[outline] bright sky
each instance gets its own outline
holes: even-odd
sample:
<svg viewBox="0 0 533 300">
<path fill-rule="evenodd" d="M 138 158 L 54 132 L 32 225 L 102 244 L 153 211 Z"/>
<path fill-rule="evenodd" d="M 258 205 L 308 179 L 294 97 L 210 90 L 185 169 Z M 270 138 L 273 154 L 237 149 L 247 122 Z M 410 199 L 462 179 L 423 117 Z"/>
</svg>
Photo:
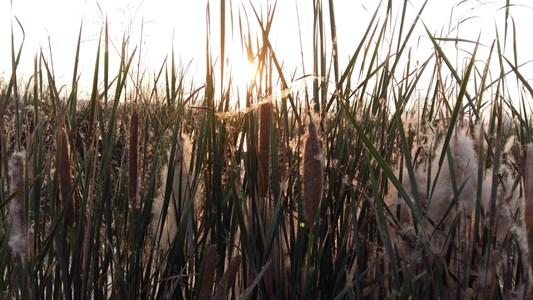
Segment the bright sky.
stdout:
<svg viewBox="0 0 533 300">
<path fill-rule="evenodd" d="M 22 39 L 22 32 L 15 20 L 15 16 L 24 27 L 25 39 L 19 70 L 26 79 L 32 74 L 34 57 L 41 47 L 46 58 L 50 59 L 49 38 L 58 85 L 68 85 L 72 78 L 75 50 L 80 25 L 83 21 L 80 76 L 82 86 L 89 87 L 92 80 L 98 37 L 107 16 L 111 39 L 115 48 L 111 54 L 119 53 L 123 35 L 129 36 L 129 51 L 142 42 L 141 67 L 151 72 L 157 72 L 167 55 L 171 53 L 173 46 L 179 64 L 185 66 L 190 63 L 189 75 L 201 80 L 204 76 L 205 65 L 206 11 L 208 0 L 153 0 L 149 1 L 133 0 L 98 1 L 92 0 L 19 0 L 17 1 L 0 1 L 0 73 L 6 77 L 11 74 L 10 30 L 13 23 L 17 49 Z M 447 35 L 459 24 L 459 37 L 475 40 L 481 33 L 481 42 L 489 46 L 495 36 L 495 21 L 500 32 L 503 36 L 504 0 L 475 0 L 455 1 L 430 0 L 421 18 L 435 35 Z M 301 52 L 303 52 L 307 75 L 312 71 L 312 43 L 313 13 L 311 0 L 279 0 L 270 39 L 275 48 L 276 54 L 284 63 L 287 75 L 297 71 L 297 77 L 304 74 L 301 65 Z M 339 58 L 341 67 L 346 65 L 350 55 L 354 52 L 379 1 L 371 0 L 344 0 L 334 1 L 338 35 Z M 228 53 L 227 58 L 232 66 L 242 74 L 247 64 L 241 51 L 239 39 L 239 13 L 245 28 L 249 24 L 255 38 L 257 23 L 248 0 L 226 1 L 228 7 L 233 5 L 233 36 L 229 28 L 226 34 Z M 511 0 L 511 11 L 517 32 L 519 64 L 533 59 L 533 39 L 531 35 L 533 24 L 533 11 L 528 5 L 528 0 Z M 432 53 L 432 46 L 421 25 L 411 38 L 414 59 L 422 60 Z M 219 11 L 220 1 L 211 0 L 211 37 L 214 59 L 218 59 L 219 35 Z M 253 5 L 265 15 L 268 5 L 275 1 L 252 0 Z M 408 8 L 411 22 L 423 1 L 410 1 Z M 111 64 L 113 74 L 117 74 L 118 62 L 114 55 Z M 297 8 L 302 34 L 303 49 L 300 49 Z M 483 60 L 487 57 L 486 48 L 482 47 L 479 58 Z M 512 58 L 512 45 L 508 44 L 506 51 L 507 57 Z M 453 43 L 447 43 L 447 49 L 452 53 L 456 52 Z M 230 27 L 231 17 L 227 7 L 226 26 Z M 471 45 L 462 43 L 461 48 L 472 49 Z M 533 71 L 524 73 L 533 79 Z M 394 5 L 399 5 L 404 1 L 393 1 Z M 457 64 L 464 64 L 459 56 Z M 527 69 L 533 69 L 531 65 L 527 65 Z M 395 15 L 399 15 L 397 6 Z"/>
</svg>

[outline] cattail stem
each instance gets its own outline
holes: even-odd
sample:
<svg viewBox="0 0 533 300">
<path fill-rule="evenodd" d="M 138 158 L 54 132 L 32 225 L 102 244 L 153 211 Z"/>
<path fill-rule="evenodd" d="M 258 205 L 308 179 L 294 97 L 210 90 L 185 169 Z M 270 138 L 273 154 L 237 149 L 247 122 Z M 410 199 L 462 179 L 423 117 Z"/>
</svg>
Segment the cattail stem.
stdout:
<svg viewBox="0 0 533 300">
<path fill-rule="evenodd" d="M 129 165 L 128 172 L 128 184 L 129 200 L 131 205 L 134 206 L 137 204 L 138 192 L 138 124 L 138 114 L 136 109 L 134 109 L 131 116 L 130 125 L 129 155 L 128 160 Z"/>
<path fill-rule="evenodd" d="M 9 209 L 12 220 L 11 225 L 11 230 L 8 244 L 14 254 L 19 255 L 24 259 L 28 243 L 28 231 L 26 219 L 25 199 L 23 186 L 24 182 L 24 152 L 18 152 L 13 154 L 10 160 L 10 192 L 14 195 L 9 205 Z"/>
<path fill-rule="evenodd" d="M 61 196 L 63 201 L 63 204 L 66 209 L 66 214 L 65 218 L 68 225 L 73 225 L 75 220 L 75 198 L 70 196 L 72 191 L 72 180 L 70 166 L 70 151 L 68 143 L 68 137 L 64 125 L 59 129 L 59 145 L 60 149 L 59 158 L 59 176 Z"/>
</svg>

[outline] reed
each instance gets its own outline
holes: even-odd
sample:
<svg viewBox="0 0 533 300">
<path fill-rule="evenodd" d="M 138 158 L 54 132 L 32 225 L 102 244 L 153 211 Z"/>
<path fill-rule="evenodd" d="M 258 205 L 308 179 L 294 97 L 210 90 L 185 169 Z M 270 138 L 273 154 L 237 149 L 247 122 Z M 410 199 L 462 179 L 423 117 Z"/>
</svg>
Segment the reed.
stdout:
<svg viewBox="0 0 533 300">
<path fill-rule="evenodd" d="M 128 190 L 129 200 L 130 204 L 134 207 L 138 205 L 138 178 L 139 174 L 138 169 L 138 158 L 139 122 L 139 118 L 137 110 L 134 108 L 131 116 L 130 127 L 129 147 L 128 166 Z"/>
<path fill-rule="evenodd" d="M 67 132 L 63 125 L 58 132 L 58 142 L 59 162 L 58 166 L 60 187 L 61 191 L 61 196 L 63 203 L 63 207 L 66 211 L 65 215 L 65 219 L 67 223 L 71 226 L 75 223 L 76 217 L 75 213 L 76 205 L 74 194 L 72 188 L 71 162 L 70 157 L 70 149 Z"/>
<path fill-rule="evenodd" d="M 484 45 L 461 34 L 469 19 L 438 36 L 421 22 L 431 2 L 390 1 L 377 4 L 361 35 L 344 40 L 336 31 L 341 29 L 334 1 L 295 1 L 300 22 L 302 59 L 297 69 L 288 69 L 273 32 L 284 25 L 277 5 L 221 0 L 219 15 L 213 16 L 213 0 L 206 8 L 205 54 L 205 73 L 199 79 L 178 63 L 174 51 L 154 70 L 142 70 L 143 53 L 127 35 L 117 47 L 121 59 L 114 61 L 107 23 L 95 52 L 93 79 L 87 100 L 79 84 L 78 59 L 84 34 L 80 27 L 71 86 L 57 87 L 52 58 L 40 52 L 34 59 L 34 75 L 25 80 L 15 74 L 0 82 L 0 197 L 0 271 L 0 286 L 16 299 L 126 298 L 173 299 L 241 298 L 246 299 L 457 299 L 526 299 L 531 286 L 531 223 L 531 145 L 523 158 L 522 149 L 531 143 L 533 132 L 529 102 L 533 89 L 516 56 L 520 48 L 511 27 L 500 28 L 493 45 Z M 230 40 L 241 43 L 243 54 L 256 64 L 256 75 L 243 90 L 232 75 Z M 13 71 L 22 57 L 12 36 Z M 454 58 L 458 53 L 470 55 L 462 65 Z M 420 40 L 430 41 L 431 47 L 411 46 Z M 521 93 L 515 100 L 511 88 Z"/>
</svg>

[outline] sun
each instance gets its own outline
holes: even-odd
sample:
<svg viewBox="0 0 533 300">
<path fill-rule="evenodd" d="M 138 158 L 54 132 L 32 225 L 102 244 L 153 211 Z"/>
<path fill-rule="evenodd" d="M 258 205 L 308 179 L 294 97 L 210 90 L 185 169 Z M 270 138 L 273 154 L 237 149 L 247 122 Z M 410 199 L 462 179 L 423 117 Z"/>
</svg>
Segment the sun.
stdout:
<svg viewBox="0 0 533 300">
<path fill-rule="evenodd" d="M 258 70 L 258 66 L 256 60 L 252 58 L 249 59 L 247 55 L 243 53 L 240 49 L 232 52 L 228 59 L 228 67 L 229 75 L 231 78 L 231 87 L 233 91 L 233 95 L 235 99 L 232 104 L 240 108 L 242 103 L 238 103 L 240 98 L 240 102 L 244 102 L 245 97 L 247 91 L 257 79 Z"/>
</svg>

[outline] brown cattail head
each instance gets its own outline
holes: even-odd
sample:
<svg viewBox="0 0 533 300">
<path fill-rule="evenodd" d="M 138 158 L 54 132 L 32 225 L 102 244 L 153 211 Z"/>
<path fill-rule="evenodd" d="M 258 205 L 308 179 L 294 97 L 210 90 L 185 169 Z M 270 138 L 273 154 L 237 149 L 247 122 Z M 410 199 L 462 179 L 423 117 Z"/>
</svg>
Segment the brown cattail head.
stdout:
<svg viewBox="0 0 533 300">
<path fill-rule="evenodd" d="M 73 225 L 75 220 L 75 205 L 76 205 L 74 197 L 70 197 L 72 190 L 72 180 L 70 166 L 70 150 L 69 146 L 67 133 L 63 124 L 63 126 L 59 128 L 59 137 L 58 135 L 59 143 L 59 176 L 61 197 L 63 202 L 64 207 L 66 207 L 66 214 L 65 219 L 69 225 Z"/>
<path fill-rule="evenodd" d="M 9 204 L 9 211 L 11 218 L 11 230 L 8 244 L 14 254 L 19 255 L 24 259 L 28 245 L 28 227 L 27 227 L 24 191 L 23 187 L 24 181 L 24 159 L 25 155 L 24 152 L 17 152 L 12 155 L 10 161 L 10 193 L 14 194 L 14 195 Z"/>
<path fill-rule="evenodd" d="M 216 245 L 213 244 L 208 248 L 205 260 L 205 267 L 203 275 L 202 280 L 199 287 L 199 300 L 210 300 L 211 298 L 214 280 L 215 271 L 216 255 Z"/>
<path fill-rule="evenodd" d="M 228 268 L 224 273 L 215 291 L 215 293 L 212 299 L 217 300 L 222 300 L 224 294 L 230 286 L 232 286 L 236 278 L 242 259 L 241 255 L 238 254 L 232 258 L 229 264 Z"/>
<path fill-rule="evenodd" d="M 525 189 L 525 219 L 529 253 L 530 266 L 533 270 L 533 144 L 528 144 L 527 147 L 525 157 L 524 183 Z"/>
<path fill-rule="evenodd" d="M 131 118 L 130 123 L 130 130 L 129 149 L 128 164 L 129 162 L 128 171 L 128 191 L 130 204 L 133 206 L 137 206 L 138 192 L 138 130 L 139 122 L 137 110 L 134 108 Z"/>
<path fill-rule="evenodd" d="M 322 195 L 323 185 L 323 155 L 321 143 L 318 135 L 316 125 L 311 118 L 307 129 L 307 133 L 304 139 L 303 170 L 302 169 L 303 185 L 303 211 L 305 220 L 310 223 L 315 222 Z"/>
<path fill-rule="evenodd" d="M 273 106 L 271 102 L 267 102 L 262 104 L 260 108 L 260 140 L 259 159 L 260 167 L 258 176 L 259 180 L 259 197 L 266 197 L 268 189 L 269 183 L 269 173 L 270 151 L 271 146 L 270 145 L 271 126 L 272 114 Z"/>
</svg>

